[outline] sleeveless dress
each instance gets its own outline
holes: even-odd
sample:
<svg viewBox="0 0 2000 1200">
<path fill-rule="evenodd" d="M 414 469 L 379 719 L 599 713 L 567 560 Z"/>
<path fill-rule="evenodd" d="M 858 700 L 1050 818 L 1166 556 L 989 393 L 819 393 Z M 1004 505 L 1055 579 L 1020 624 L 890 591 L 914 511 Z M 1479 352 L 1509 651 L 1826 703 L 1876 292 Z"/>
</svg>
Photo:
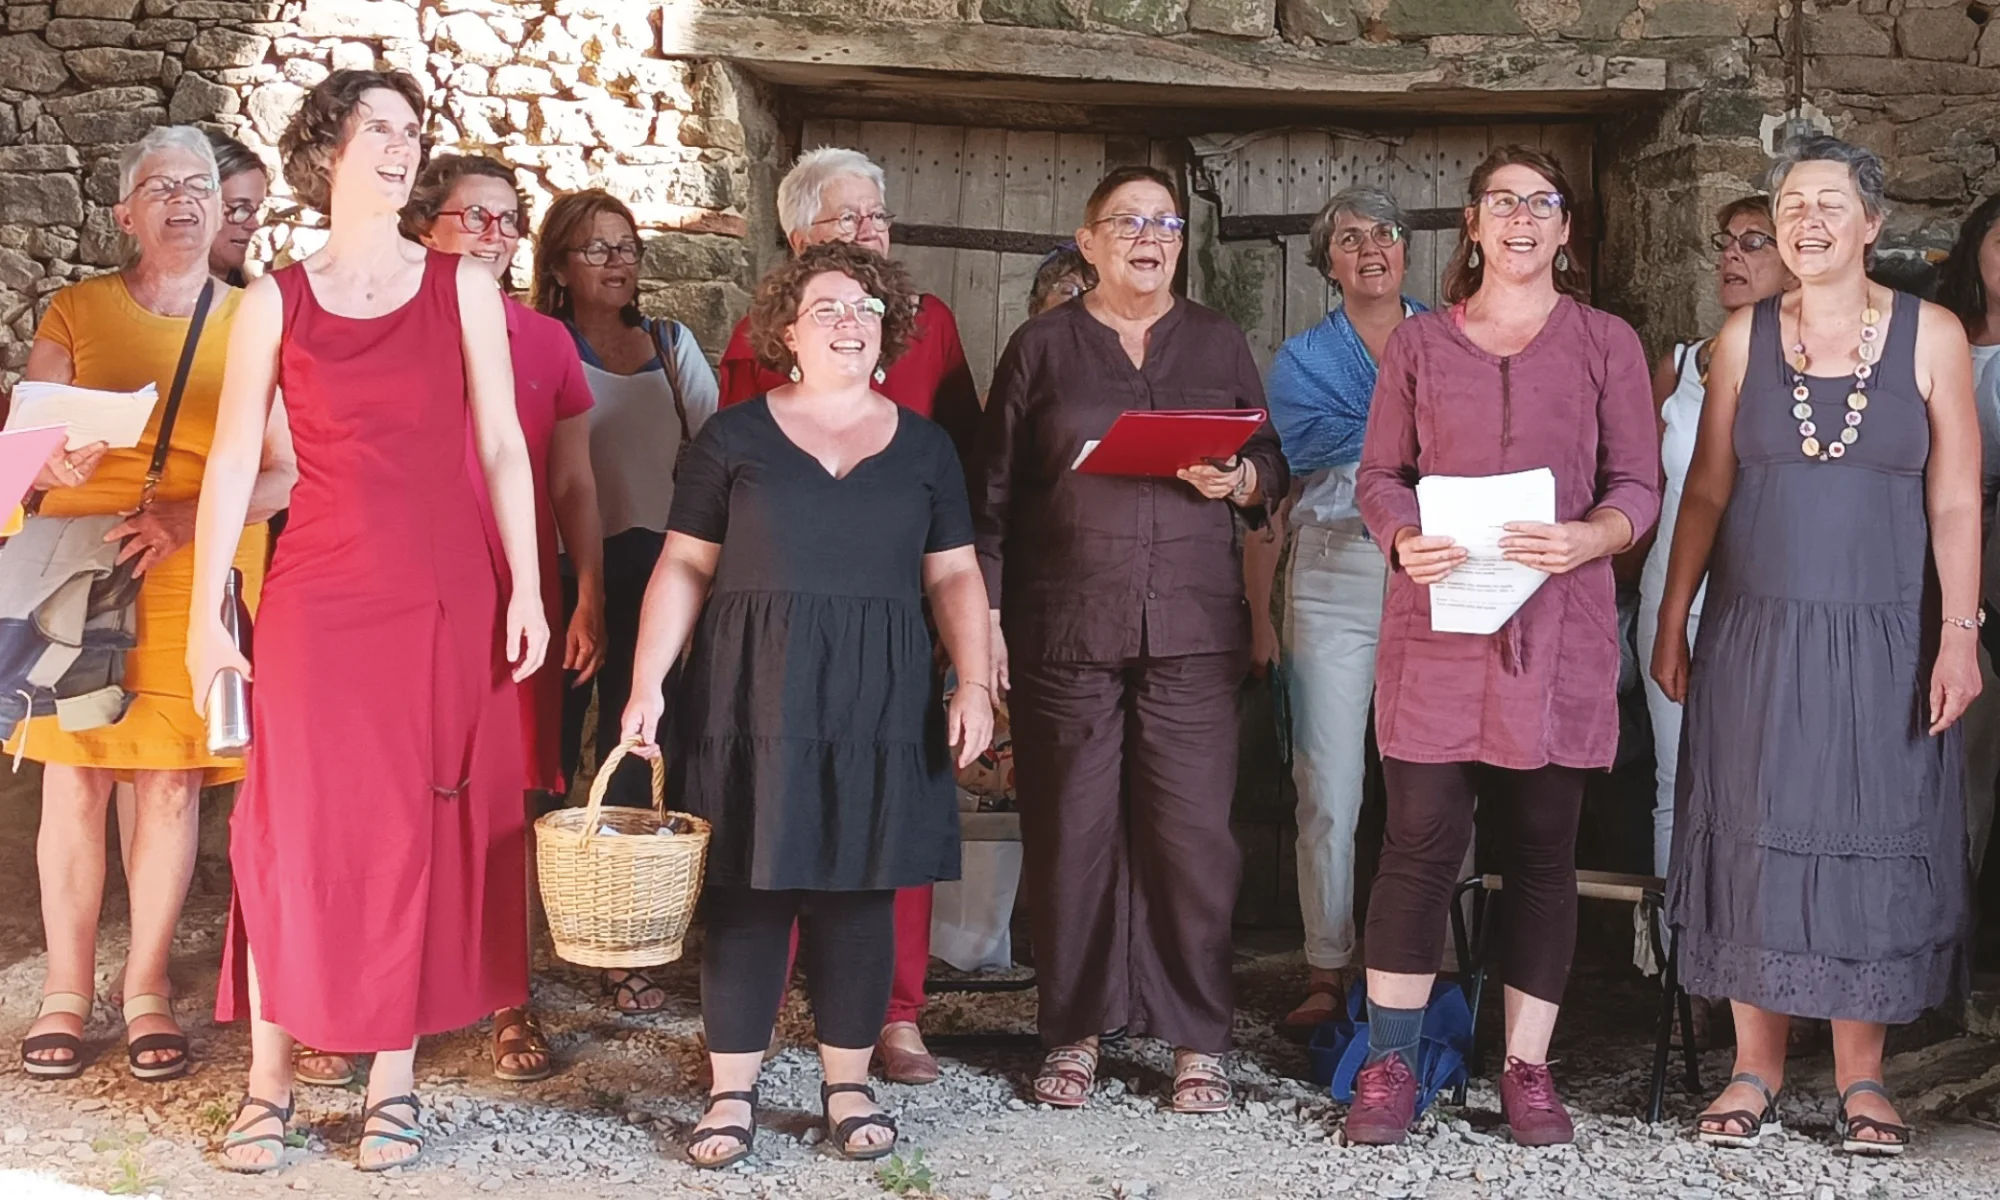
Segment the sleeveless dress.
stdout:
<svg viewBox="0 0 2000 1200">
<path fill-rule="evenodd" d="M 254 954 L 265 1017 L 316 1048 L 343 1053 L 407 1048 L 418 1036 L 460 1027 L 526 998 L 521 729 L 518 702 L 502 656 L 501 580 L 484 532 L 466 449 L 470 416 L 460 344 L 455 257 L 431 252 L 416 296 L 391 314 L 360 320 L 321 309 L 301 265 L 273 273 L 285 307 L 279 376 L 300 470 L 254 632 L 253 742 L 230 834 L 235 893 L 217 1005 L 218 1020 L 231 1020 L 248 1010 L 247 955 Z"/>
<path fill-rule="evenodd" d="M 1739 471 L 1710 561 L 1707 601 L 1694 651 L 1681 757 L 1667 919 L 1680 931 L 1682 982 L 1695 994 L 1720 995 L 1795 1016 L 1902 1023 L 1945 999 L 1965 971 L 1969 879 L 1961 781 L 1960 730 L 1929 736 L 1926 697 L 1941 622 L 1924 494 L 1931 426 L 1913 371 L 1920 301 L 1898 293 L 1858 439 L 1843 459 L 1824 462 L 1803 455 L 1774 298 L 1756 308 L 1746 375 L 1733 430 Z M 1822 439 L 1841 430 L 1851 378 L 1810 378 L 1811 403 Z"/>
</svg>

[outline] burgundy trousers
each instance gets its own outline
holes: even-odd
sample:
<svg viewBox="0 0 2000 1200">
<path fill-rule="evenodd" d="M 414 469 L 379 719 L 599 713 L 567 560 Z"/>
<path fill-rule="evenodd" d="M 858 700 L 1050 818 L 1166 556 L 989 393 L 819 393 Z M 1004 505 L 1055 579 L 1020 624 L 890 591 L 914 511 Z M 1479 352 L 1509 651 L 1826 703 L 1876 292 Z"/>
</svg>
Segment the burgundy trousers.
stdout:
<svg viewBox="0 0 2000 1200">
<path fill-rule="evenodd" d="M 1030 907 L 1042 1040 L 1049 1046 L 1070 1044 L 1119 1026 L 1187 1049 L 1215 1054 L 1228 1050 L 1233 1009 L 1231 924 L 1242 860 L 1229 828 L 1238 753 L 1237 694 L 1247 666 L 1244 653 L 1220 653 L 1090 664 L 1013 662 L 1010 707 L 1024 850 L 1023 896 Z"/>
</svg>

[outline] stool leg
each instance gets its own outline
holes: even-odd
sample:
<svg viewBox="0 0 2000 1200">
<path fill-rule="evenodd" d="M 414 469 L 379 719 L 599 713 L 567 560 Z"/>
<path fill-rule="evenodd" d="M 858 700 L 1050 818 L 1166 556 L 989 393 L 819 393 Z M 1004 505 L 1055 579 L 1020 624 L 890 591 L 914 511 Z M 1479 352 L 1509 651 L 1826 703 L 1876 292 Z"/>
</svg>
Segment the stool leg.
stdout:
<svg viewBox="0 0 2000 1200">
<path fill-rule="evenodd" d="M 1669 970 L 1673 972 L 1683 1035 L 1683 1056 L 1686 1075 L 1685 1082 L 1687 1090 L 1694 1095 L 1702 1091 L 1699 1074 L 1699 1053 L 1693 1034 L 1692 997 L 1678 981 L 1677 961 L 1678 937 L 1677 932 L 1674 939 L 1674 950 L 1669 959 Z"/>
<path fill-rule="evenodd" d="M 1472 1015 L 1472 1031 L 1468 1051 L 1468 1075 L 1483 1073 L 1482 1055 L 1478 1033 L 1478 1016 L 1482 1004 L 1487 972 L 1487 950 L 1492 934 L 1492 925 L 1499 919 L 1497 913 L 1493 912 L 1486 893 L 1482 890 L 1474 893 L 1474 918 L 1472 938 L 1472 985 L 1469 1002 Z"/>
<path fill-rule="evenodd" d="M 1449 913 L 1455 952 L 1462 972 L 1471 959 L 1471 950 L 1466 927 L 1464 908 L 1469 889 L 1478 881 L 1467 881 L 1454 890 Z M 1470 1067 L 1468 1060 L 1467 1078 L 1461 1078 L 1454 1090 L 1452 1103 L 1457 1106 L 1465 1105 Z M 1468 1000 L 1472 1013 L 1472 1043 L 1476 1045 L 1478 1020 L 1476 994 L 1468 992 Z"/>
<path fill-rule="evenodd" d="M 1675 1014 L 1675 1005 L 1679 991 L 1674 953 L 1670 950 L 1663 967 L 1661 976 L 1662 1006 L 1658 1022 L 1651 1074 L 1648 1113 L 1649 1122 L 1658 1123 L 1662 1116 L 1665 1086 Z M 1692 1024 L 1683 1024 L 1682 1031 L 1684 1045 L 1692 1042 Z M 1677 948 L 1677 932 L 1674 939 Z"/>
</svg>

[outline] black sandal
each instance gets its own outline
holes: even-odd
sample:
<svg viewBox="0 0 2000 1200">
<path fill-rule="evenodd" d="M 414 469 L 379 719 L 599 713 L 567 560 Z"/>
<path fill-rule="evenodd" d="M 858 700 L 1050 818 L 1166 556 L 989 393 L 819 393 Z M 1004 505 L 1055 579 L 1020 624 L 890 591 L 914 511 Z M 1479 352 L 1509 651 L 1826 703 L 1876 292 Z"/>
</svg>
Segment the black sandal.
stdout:
<svg viewBox="0 0 2000 1200">
<path fill-rule="evenodd" d="M 1851 1085 L 1841 1093 L 1839 1107 L 1835 1121 L 1835 1133 L 1841 1140 L 1840 1151 L 1859 1156 L 1891 1157 L 1903 1155 L 1912 1140 L 1912 1130 L 1908 1126 L 1865 1116 L 1853 1116 L 1848 1111 L 1849 1100 L 1857 1094 L 1871 1094 L 1892 1100 L 1881 1081 L 1863 1080 Z M 1863 1130 L 1881 1135 L 1880 1139 L 1864 1139 L 1853 1136 Z"/>
<path fill-rule="evenodd" d="M 363 1131 L 361 1141 L 363 1145 L 370 1140 L 394 1142 L 415 1147 L 415 1152 L 403 1158 L 371 1162 L 363 1157 L 357 1161 L 357 1168 L 364 1172 L 379 1172 L 412 1165 L 421 1157 L 425 1144 L 425 1136 L 421 1127 L 421 1103 L 416 1095 L 408 1094 L 389 1098 L 367 1107 L 362 1115 Z M 412 1109 L 411 1121 L 406 1122 L 384 1110 L 398 1106 Z M 378 1119 L 395 1127 L 393 1131 L 367 1131 L 368 1122 Z"/>
<path fill-rule="evenodd" d="M 884 1112 L 860 1114 L 848 1117 L 835 1125 L 827 1111 L 829 1097 L 838 1094 L 850 1093 L 863 1095 L 870 1103 L 877 1103 L 873 1088 L 863 1083 L 827 1083 L 821 1087 L 823 1113 L 832 1147 L 842 1157 L 851 1161 L 870 1161 L 884 1158 L 894 1151 L 900 1137 L 895 1119 Z M 851 1149 L 853 1135 L 870 1126 L 886 1128 L 892 1135 L 889 1141 L 877 1146 Z"/>
<path fill-rule="evenodd" d="M 266 1115 L 257 1119 L 276 1118 L 282 1127 L 277 1134 L 255 1134 L 233 1129 L 222 1138 L 221 1164 L 224 1169 L 234 1173 L 255 1175 L 273 1172 L 282 1167 L 286 1145 L 286 1129 L 295 1109 L 290 1102 L 282 1108 L 271 1102 L 252 1096 L 247 1096 L 241 1101 L 232 1125 L 240 1123 L 244 1112 L 253 1108 L 262 1108 Z M 236 1147 L 269 1143 L 274 1156 L 267 1162 L 255 1163 L 242 1162 L 228 1158 L 227 1151 Z"/>
<path fill-rule="evenodd" d="M 697 1169 L 718 1170 L 731 1166 L 749 1157 L 753 1151 L 757 1125 L 757 1090 L 753 1088 L 747 1091 L 735 1091 L 711 1093 L 708 1098 L 708 1108 L 704 1113 L 712 1112 L 718 1102 L 746 1102 L 752 1111 L 749 1126 L 698 1126 L 689 1132 L 684 1148 L 689 1162 Z M 741 1144 L 739 1150 L 714 1160 L 704 1160 L 693 1155 L 692 1151 L 695 1146 L 714 1138 L 729 1138 Z"/>
<path fill-rule="evenodd" d="M 24 1071 L 32 1077 L 53 1080 L 74 1079 L 85 1070 L 84 1043 L 78 1035 L 59 1031 L 30 1036 L 21 1041 L 20 1053 Z M 91 997 L 75 993 L 55 992 L 43 996 L 36 1020 L 57 1014 L 73 1016 L 87 1025 L 93 1006 Z M 33 1056 L 66 1051 L 67 1057 L 48 1059 Z"/>
<path fill-rule="evenodd" d="M 144 1082 L 161 1082 L 185 1076 L 189 1065 L 189 1039 L 181 1032 L 144 1035 L 130 1041 L 127 1046 L 128 1063 L 132 1077 Z M 123 1004 L 123 1017 L 128 1028 L 137 1019 L 149 1016 L 161 1016 L 174 1021 L 170 1000 L 154 993 L 126 997 Z M 163 1059 L 151 1062 L 142 1062 L 142 1055 L 165 1055 Z"/>
<path fill-rule="evenodd" d="M 1757 1148 L 1766 1134 L 1779 1132 L 1781 1128 L 1777 1110 L 1778 1095 L 1759 1077 L 1750 1073 L 1738 1073 L 1730 1078 L 1729 1085 L 1744 1084 L 1754 1087 L 1763 1095 L 1765 1103 L 1761 1112 L 1742 1110 L 1703 1113 L 1696 1116 L 1696 1136 L 1701 1143 L 1722 1147 L 1749 1149 Z"/>
<path fill-rule="evenodd" d="M 667 1000 L 663 998 L 659 1004 L 648 1007 L 639 1005 L 640 998 L 647 992 L 658 991 L 665 997 L 666 993 L 664 987 L 641 970 L 628 968 L 618 968 L 626 971 L 625 978 L 614 982 L 610 978 L 608 969 L 600 978 L 602 994 L 612 997 L 613 1008 L 622 1013 L 643 1014 L 659 1012 L 666 1007 Z"/>
</svg>

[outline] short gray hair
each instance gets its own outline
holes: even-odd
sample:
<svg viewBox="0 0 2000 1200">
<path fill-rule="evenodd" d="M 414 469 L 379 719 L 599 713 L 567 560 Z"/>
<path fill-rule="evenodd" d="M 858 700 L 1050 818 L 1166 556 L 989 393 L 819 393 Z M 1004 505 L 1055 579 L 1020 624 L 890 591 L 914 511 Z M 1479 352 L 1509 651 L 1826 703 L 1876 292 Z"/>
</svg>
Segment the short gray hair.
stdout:
<svg viewBox="0 0 2000 1200">
<path fill-rule="evenodd" d="M 119 157 L 119 196 L 121 200 L 130 196 L 141 177 L 140 173 L 149 158 L 166 151 L 183 151 L 202 160 L 214 181 L 220 182 L 216 155 L 207 135 L 199 129 L 186 125 L 172 125 L 152 128 L 144 137 L 128 146 Z"/>
<path fill-rule="evenodd" d="M 1812 135 L 1789 142 L 1780 151 L 1770 170 L 1768 190 L 1775 203 L 1785 180 L 1794 168 L 1808 162 L 1834 162 L 1845 166 L 1869 216 L 1879 216 L 1885 207 L 1886 173 L 1882 160 L 1873 151 L 1828 135 Z"/>
<path fill-rule="evenodd" d="M 837 147 L 819 147 L 803 153 L 781 182 L 777 191 L 777 209 L 781 227 L 786 235 L 808 228 L 818 217 L 825 187 L 835 179 L 845 176 L 865 177 L 886 197 L 886 180 L 881 168 L 860 151 Z"/>
<path fill-rule="evenodd" d="M 1370 186 L 1358 186 L 1345 189 L 1334 196 L 1314 219 L 1309 231 L 1308 263 L 1324 277 L 1331 277 L 1331 245 L 1335 226 L 1341 216 L 1349 214 L 1377 222 L 1391 224 L 1408 235 L 1407 221 L 1402 209 L 1392 196 L 1382 189 Z"/>
</svg>

